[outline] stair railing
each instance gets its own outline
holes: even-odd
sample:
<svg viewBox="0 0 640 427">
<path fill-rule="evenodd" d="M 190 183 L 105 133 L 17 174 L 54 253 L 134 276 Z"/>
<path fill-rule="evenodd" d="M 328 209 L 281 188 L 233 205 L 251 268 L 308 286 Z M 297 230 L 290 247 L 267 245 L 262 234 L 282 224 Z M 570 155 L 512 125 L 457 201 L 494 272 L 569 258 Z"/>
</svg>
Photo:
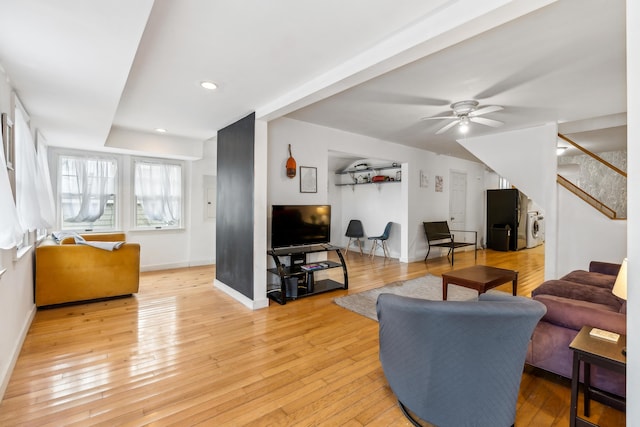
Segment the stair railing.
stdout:
<svg viewBox="0 0 640 427">
<path fill-rule="evenodd" d="M 618 217 L 617 212 L 605 204 L 583 190 L 567 179 L 558 174 L 557 177 L 557 182 L 578 197 L 611 219 L 627 219 Z M 603 159 L 599 156 L 586 149 L 562 134 L 558 134 L 559 137 L 598 162 L 627 179 L 627 173 L 625 172 Z"/>
</svg>

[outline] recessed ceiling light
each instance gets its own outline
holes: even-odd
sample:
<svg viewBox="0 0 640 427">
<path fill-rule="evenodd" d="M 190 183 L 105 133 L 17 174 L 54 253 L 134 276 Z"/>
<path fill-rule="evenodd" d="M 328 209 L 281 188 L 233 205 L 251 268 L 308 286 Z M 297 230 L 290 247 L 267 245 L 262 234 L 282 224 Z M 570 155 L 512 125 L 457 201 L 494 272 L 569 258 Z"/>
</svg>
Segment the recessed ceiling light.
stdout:
<svg viewBox="0 0 640 427">
<path fill-rule="evenodd" d="M 203 81 L 200 83 L 201 87 L 202 87 L 209 90 L 213 90 L 217 89 L 217 85 L 213 82 L 209 81 Z"/>
<path fill-rule="evenodd" d="M 156 128 L 155 131 L 159 133 L 166 133 L 167 131 L 166 129 L 162 128 Z"/>
</svg>

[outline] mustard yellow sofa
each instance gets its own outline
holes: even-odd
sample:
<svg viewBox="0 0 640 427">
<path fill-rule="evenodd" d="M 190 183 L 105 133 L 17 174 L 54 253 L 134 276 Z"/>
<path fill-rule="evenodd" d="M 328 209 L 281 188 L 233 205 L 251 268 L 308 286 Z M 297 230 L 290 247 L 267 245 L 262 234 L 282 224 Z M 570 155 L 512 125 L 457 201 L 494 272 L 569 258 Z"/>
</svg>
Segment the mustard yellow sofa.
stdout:
<svg viewBox="0 0 640 427">
<path fill-rule="evenodd" d="M 35 250 L 35 302 L 37 307 L 107 298 L 138 293 L 140 269 L 140 245 L 136 243 L 126 243 L 124 233 L 104 233 L 102 234 L 81 234 L 86 242 L 125 242 L 113 251 L 106 250 L 83 244 L 76 244 L 73 237 L 67 237 L 59 243 L 52 238 L 44 240 Z"/>
</svg>

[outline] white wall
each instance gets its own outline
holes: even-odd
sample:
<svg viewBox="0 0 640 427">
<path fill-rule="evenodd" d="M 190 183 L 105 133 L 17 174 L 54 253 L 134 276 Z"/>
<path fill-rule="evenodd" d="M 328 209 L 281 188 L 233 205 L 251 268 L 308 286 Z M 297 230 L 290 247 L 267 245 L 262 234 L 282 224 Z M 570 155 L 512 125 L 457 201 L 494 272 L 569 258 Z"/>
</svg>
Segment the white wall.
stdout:
<svg viewBox="0 0 640 427">
<path fill-rule="evenodd" d="M 33 300 L 33 249 L 27 252 L 18 259 L 14 259 L 16 255 L 16 250 L 0 250 L 0 271 L 5 270 L 0 277 L 0 400 L 3 395 L 9 380 L 10 375 L 35 312 L 35 306 Z M 10 106 L 11 88 L 7 82 L 6 76 L 0 67 L 0 112 L 10 113 Z"/>
<path fill-rule="evenodd" d="M 190 207 L 187 211 L 190 215 L 189 240 L 189 266 L 215 264 L 215 204 L 213 208 L 214 218 L 206 217 L 207 207 L 205 203 L 205 192 L 207 187 L 215 189 L 215 184 L 217 173 L 217 145 L 215 140 L 209 140 L 204 143 L 202 159 L 192 162 L 191 167 L 191 185 L 189 190 Z"/>
<path fill-rule="evenodd" d="M 477 230 L 482 238 L 482 209 L 475 209 L 483 200 L 483 165 L 389 142 L 290 119 L 284 118 L 269 122 L 268 181 L 268 205 L 279 204 L 332 204 L 332 236 L 339 236 L 341 241 L 331 243 L 344 246 L 348 239 L 343 238 L 349 219 L 357 216 L 362 222 L 368 235 L 381 234 L 387 221 L 395 222 L 392 240 L 394 244 L 392 254 L 404 262 L 408 262 L 423 259 L 426 253 L 426 243 L 422 226 L 423 221 L 448 219 L 449 203 L 448 173 L 452 170 L 467 172 L 467 229 Z M 357 187 L 352 190 L 351 186 L 335 187 L 335 171 L 328 171 L 328 158 L 330 153 L 344 153 L 345 157 L 394 161 L 402 164 L 402 180 L 400 184 L 370 185 Z M 288 179 L 285 173 L 285 164 L 288 157 L 287 145 L 292 143 L 292 151 L 298 165 L 317 167 L 318 175 L 318 193 L 299 193 L 299 179 Z M 434 187 L 435 174 L 444 176 L 444 192 L 436 193 Z M 430 176 L 430 187 L 420 187 L 419 182 L 420 169 Z"/>
<path fill-rule="evenodd" d="M 628 224 L 627 241 L 628 271 L 630 289 L 628 290 L 627 347 L 627 402 L 638 402 L 640 386 L 640 294 L 638 285 L 640 273 L 640 199 L 636 197 L 628 197 Z M 640 110 L 640 41 L 640 28 L 637 24 L 640 20 L 640 5 L 637 1 L 627 0 L 627 99 L 628 107 L 627 111 L 628 127 L 627 150 L 628 180 L 627 187 L 631 189 L 640 187 Z M 631 420 L 627 425 L 632 425 L 640 419 L 640 405 L 632 404 L 627 406 L 627 420 Z"/>
<path fill-rule="evenodd" d="M 557 278 L 576 269 L 588 270 L 589 262 L 593 260 L 620 263 L 627 253 L 627 220 L 612 220 L 601 213 L 564 188 L 559 186 L 558 193 L 558 228 L 557 239 L 558 243 L 557 260 Z"/>
</svg>

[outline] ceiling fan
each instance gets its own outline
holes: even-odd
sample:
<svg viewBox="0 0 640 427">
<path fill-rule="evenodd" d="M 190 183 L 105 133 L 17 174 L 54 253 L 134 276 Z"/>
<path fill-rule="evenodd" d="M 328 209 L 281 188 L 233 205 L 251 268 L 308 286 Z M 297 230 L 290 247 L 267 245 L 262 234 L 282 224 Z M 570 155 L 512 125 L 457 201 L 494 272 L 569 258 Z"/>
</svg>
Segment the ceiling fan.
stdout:
<svg viewBox="0 0 640 427">
<path fill-rule="evenodd" d="M 498 127 L 504 124 L 503 122 L 478 116 L 502 110 L 503 106 L 491 105 L 478 108 L 480 102 L 473 100 L 466 100 L 453 103 L 450 106 L 453 111 L 452 115 L 446 116 L 425 117 L 421 120 L 427 120 L 444 119 L 452 121 L 438 130 L 435 134 L 442 134 L 456 125 L 459 125 L 461 133 L 466 133 L 471 122 L 493 127 Z"/>
</svg>

